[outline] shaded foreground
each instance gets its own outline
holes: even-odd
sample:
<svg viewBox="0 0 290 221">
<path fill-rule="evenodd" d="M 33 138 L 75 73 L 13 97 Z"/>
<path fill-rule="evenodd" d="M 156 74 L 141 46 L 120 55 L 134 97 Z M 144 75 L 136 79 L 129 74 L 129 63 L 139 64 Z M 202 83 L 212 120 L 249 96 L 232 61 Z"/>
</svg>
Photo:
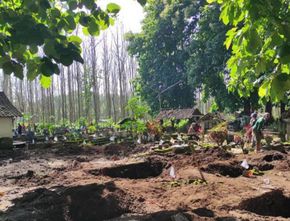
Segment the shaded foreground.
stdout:
<svg viewBox="0 0 290 221">
<path fill-rule="evenodd" d="M 1 153 L 0 182 L 0 220 L 19 221 L 27 220 L 58 221 L 141 220 L 151 221 L 155 220 L 162 221 L 218 220 L 288 220 L 290 216 L 290 159 L 289 154 L 272 151 L 256 154 L 240 155 L 235 156 L 219 148 L 198 150 L 191 154 L 152 154 L 148 155 L 140 153 L 134 155 L 128 150 L 126 157 L 118 155 L 106 154 L 103 148 L 93 147 L 86 149 L 76 146 L 53 146 L 48 149 L 18 150 Z M 245 157 L 251 166 L 263 171 L 264 175 L 247 178 L 243 176 L 244 171 L 240 164 Z M 177 179 L 173 180 L 169 175 L 169 169 L 172 165 L 175 170 Z M 200 172 L 204 175 L 206 182 L 200 182 L 202 178 Z M 145 152 L 147 148 L 140 148 Z"/>
</svg>

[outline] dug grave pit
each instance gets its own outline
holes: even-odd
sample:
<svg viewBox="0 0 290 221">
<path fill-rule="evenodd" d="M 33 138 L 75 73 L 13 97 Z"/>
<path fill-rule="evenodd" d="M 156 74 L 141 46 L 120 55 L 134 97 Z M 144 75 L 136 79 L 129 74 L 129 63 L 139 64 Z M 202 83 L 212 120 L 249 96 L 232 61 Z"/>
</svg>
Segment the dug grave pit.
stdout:
<svg viewBox="0 0 290 221">
<path fill-rule="evenodd" d="M 14 200 L 14 205 L 4 212 L 0 213 L 0 220 L 11 220 L 15 221 L 32 220 L 44 220 L 65 221 L 69 220 L 74 221 L 100 221 L 117 217 L 119 217 L 123 214 L 132 212 L 132 205 L 134 205 L 134 212 L 142 212 L 142 209 L 138 210 L 135 204 L 135 198 L 115 186 L 113 182 L 102 184 L 91 184 L 83 186 L 69 187 L 60 187 L 54 190 L 43 188 L 38 189 L 24 194 L 23 197 Z"/>
<path fill-rule="evenodd" d="M 262 160 L 268 162 L 277 161 L 285 159 L 285 156 L 283 154 L 279 153 L 275 152 L 277 153 L 269 154 L 265 155 Z"/>
<path fill-rule="evenodd" d="M 214 174 L 219 174 L 223 176 L 228 176 L 234 178 L 238 177 L 242 175 L 244 170 L 239 164 L 235 164 L 217 163 L 210 163 L 212 164 L 208 164 L 208 166 L 204 168 L 201 168 L 202 171 Z"/>
<path fill-rule="evenodd" d="M 286 218 L 290 218 L 290 198 L 284 195 L 282 190 L 273 190 L 257 197 L 252 198 L 244 200 L 239 204 L 238 209 L 245 210 L 259 215 L 266 216 L 282 217 Z"/>
<path fill-rule="evenodd" d="M 119 178 L 138 179 L 142 179 L 159 176 L 162 172 L 165 165 L 164 163 L 160 161 L 148 160 L 147 161 L 129 164 L 124 165 L 120 165 L 113 167 L 107 167 L 99 169 L 93 170 L 88 171 L 89 173 L 97 176 L 99 175 L 108 176 L 112 178 Z"/>
</svg>

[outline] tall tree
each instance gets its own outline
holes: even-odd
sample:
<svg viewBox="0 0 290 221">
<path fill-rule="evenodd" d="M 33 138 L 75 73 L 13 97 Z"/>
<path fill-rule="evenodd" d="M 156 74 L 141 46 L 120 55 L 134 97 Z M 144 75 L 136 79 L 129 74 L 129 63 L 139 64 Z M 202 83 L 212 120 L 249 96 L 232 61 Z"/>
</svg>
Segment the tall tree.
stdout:
<svg viewBox="0 0 290 221">
<path fill-rule="evenodd" d="M 230 52 L 224 47 L 225 35 L 229 28 L 225 26 L 219 20 L 219 16 L 220 12 L 219 5 L 214 4 L 212 5 L 205 5 L 201 10 L 198 23 L 198 27 L 192 37 L 190 44 L 190 57 L 187 62 L 188 68 L 188 72 L 190 79 L 190 84 L 193 84 L 195 88 L 199 88 L 203 93 L 203 99 L 207 99 L 211 97 L 215 98 L 215 102 L 220 110 L 224 110 L 226 108 L 232 111 L 243 107 L 245 112 L 246 113 L 250 113 L 251 109 L 255 109 L 258 105 L 257 92 L 251 93 L 250 99 L 242 99 L 239 97 L 237 92 L 229 92 L 227 86 L 229 75 L 226 66 L 226 61 L 230 56 Z"/>
<path fill-rule="evenodd" d="M 153 111 L 159 110 L 159 105 L 164 108 L 191 107 L 194 102 L 194 89 L 188 84 L 188 80 L 186 72 L 186 61 L 189 55 L 186 49 L 188 46 L 188 42 L 192 33 L 195 29 L 199 11 L 199 7 L 203 4 L 203 1 L 179 0 L 166 1 L 160 0 L 155 1 L 149 0 L 147 6 L 145 7 L 146 17 L 143 22 L 142 32 L 139 34 L 130 34 L 128 37 L 130 43 L 128 48 L 131 54 L 136 56 L 139 64 L 140 84 L 140 94 L 148 103 Z M 176 85 L 169 90 L 165 90 L 172 85 Z M 156 99 L 161 96 L 160 102 Z M 167 91 L 161 94 L 163 90 Z"/>
<path fill-rule="evenodd" d="M 220 17 L 225 25 L 230 25 L 231 29 L 227 33 L 227 37 L 225 44 L 228 49 L 231 48 L 232 54 L 227 63 L 230 73 L 231 78 L 230 85 L 233 90 L 237 90 L 241 96 L 248 96 L 253 89 L 259 86 L 259 97 L 271 98 L 271 102 L 279 102 L 282 100 L 287 101 L 290 88 L 290 0 L 263 0 L 249 1 L 239 0 L 235 1 L 227 0 L 208 0 L 209 3 L 217 2 L 221 4 L 221 12 Z"/>
</svg>

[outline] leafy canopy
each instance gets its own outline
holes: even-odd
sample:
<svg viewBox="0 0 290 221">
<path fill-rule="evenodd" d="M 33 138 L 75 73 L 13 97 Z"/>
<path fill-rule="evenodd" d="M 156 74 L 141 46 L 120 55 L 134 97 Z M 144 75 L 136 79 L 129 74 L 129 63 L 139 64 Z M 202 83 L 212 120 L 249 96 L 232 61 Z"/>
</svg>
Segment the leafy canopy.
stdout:
<svg viewBox="0 0 290 221">
<path fill-rule="evenodd" d="M 228 77 L 228 72 L 226 66 L 226 60 L 230 57 L 230 53 L 226 49 L 223 44 L 226 38 L 225 35 L 228 29 L 223 23 L 219 21 L 219 13 L 220 15 L 219 5 L 216 4 L 201 6 L 197 30 L 193 34 L 189 49 L 190 53 L 190 56 L 187 62 L 187 70 L 189 78 L 189 83 L 193 85 L 196 88 L 202 91 L 203 97 L 206 100 L 212 96 L 215 100 L 215 110 L 221 110 L 228 109 L 232 111 L 243 107 L 243 100 L 235 93 L 229 92 L 226 84 L 226 80 Z"/>
<path fill-rule="evenodd" d="M 27 68 L 27 75 L 28 79 L 32 80 L 42 73 L 41 83 L 46 87 L 50 85 L 50 76 L 60 72 L 58 64 L 67 66 L 71 65 L 74 61 L 83 63 L 80 46 L 82 41 L 79 37 L 74 34 L 78 24 L 81 25 L 83 33 L 97 36 L 101 30 L 108 28 L 113 22 L 113 16 L 120 11 L 120 7 L 112 2 L 108 4 L 106 10 L 100 9 L 94 0 L 2 0 L 0 4 L 0 68 L 3 69 L 4 73 L 9 75 L 13 73 L 17 77 L 21 79 L 24 77 L 24 69 Z"/>
<path fill-rule="evenodd" d="M 216 2 L 221 4 L 221 11 L 220 18 L 224 24 L 233 26 L 227 33 L 227 38 L 225 44 L 228 49 L 231 48 L 232 54 L 227 63 L 231 75 L 230 87 L 234 90 L 236 88 L 241 96 L 249 96 L 249 94 L 255 87 L 259 87 L 259 97 L 271 98 L 271 100 L 276 102 L 286 100 L 290 89 L 290 0 L 284 0 L 206 0 L 210 3 Z"/>
<path fill-rule="evenodd" d="M 160 107 L 165 108 L 189 107 L 193 105 L 194 101 L 194 97 L 193 88 L 188 84 L 188 80 L 186 72 L 186 61 L 189 56 L 188 51 L 186 50 L 191 34 L 194 29 L 197 20 L 194 16 L 198 10 L 200 2 L 189 0 L 174 0 L 170 1 L 156 0 L 149 0 L 145 8 L 146 16 L 143 22 L 142 32 L 138 34 L 134 34 L 128 35 L 129 45 L 129 52 L 137 57 L 139 65 L 139 90 L 140 94 L 148 103 L 154 112 L 159 111 Z"/>
</svg>

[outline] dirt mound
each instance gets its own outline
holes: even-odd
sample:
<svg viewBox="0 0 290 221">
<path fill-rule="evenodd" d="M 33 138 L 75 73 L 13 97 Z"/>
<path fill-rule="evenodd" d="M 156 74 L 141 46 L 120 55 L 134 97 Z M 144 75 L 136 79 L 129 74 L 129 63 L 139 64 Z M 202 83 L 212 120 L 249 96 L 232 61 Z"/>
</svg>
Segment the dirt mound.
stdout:
<svg viewBox="0 0 290 221">
<path fill-rule="evenodd" d="M 118 155 L 129 155 L 127 154 L 131 151 L 132 147 L 129 144 L 123 143 L 118 144 L 113 143 L 106 145 L 104 148 L 104 154 L 109 156 Z"/>
<path fill-rule="evenodd" d="M 230 159 L 234 157 L 233 154 L 232 154 L 221 148 L 217 147 L 213 148 L 206 148 L 199 150 L 194 151 L 192 155 L 193 155 L 192 163 L 193 161 L 194 163 L 195 164 L 204 164 L 213 162 L 217 160 L 226 160 Z"/>
<path fill-rule="evenodd" d="M 206 167 L 205 168 L 201 168 L 202 171 L 214 174 L 219 174 L 223 176 L 226 176 L 233 177 L 233 178 L 241 176 L 243 173 L 243 168 L 238 164 L 229 164 L 217 163 L 214 163 L 210 164 Z"/>
<path fill-rule="evenodd" d="M 0 166 L 4 165 L 8 162 L 5 161 L 13 162 L 17 162 L 24 159 L 28 158 L 28 156 L 25 150 L 26 149 L 11 149 L 13 150 L 7 149 L 1 149 L 0 152 Z"/>
<path fill-rule="evenodd" d="M 227 160 L 233 157 L 233 154 L 232 154 L 221 148 L 217 147 L 213 148 L 205 148 L 202 152 L 204 155 L 211 156 L 217 159 L 220 159 Z"/>
<path fill-rule="evenodd" d="M 55 154 L 60 156 L 77 155 L 81 154 L 83 151 L 82 147 L 76 144 L 66 144 L 62 146 L 63 145 L 61 145 L 53 147 L 54 151 Z"/>
<path fill-rule="evenodd" d="M 50 183 L 52 178 L 47 175 L 41 175 L 35 174 L 35 172 L 31 170 L 28 170 L 26 173 L 15 176 L 11 176 L 5 177 L 3 178 L 7 180 L 12 180 L 11 182 L 12 184 L 16 184 L 20 186 L 32 186 L 45 185 Z"/>
<path fill-rule="evenodd" d="M 289 171 L 290 169 L 290 161 L 289 159 L 287 160 L 281 161 L 276 164 L 275 167 L 277 169 L 283 171 Z"/>
<path fill-rule="evenodd" d="M 25 194 L 22 198 L 15 200 L 14 206 L 4 213 L 0 214 L 0 220 L 6 220 L 21 221 L 25 220 L 64 221 L 70 220 L 71 221 L 99 221 L 121 216 L 122 214 L 130 212 L 134 200 L 132 197 L 116 187 L 113 182 L 102 185 L 93 184 L 84 186 L 80 186 L 68 188 L 63 187 L 53 191 L 43 188 Z"/>
<path fill-rule="evenodd" d="M 115 166 L 116 167 L 110 167 L 94 170 L 88 172 L 94 175 L 101 175 L 108 176 L 114 178 L 121 178 L 138 179 L 142 179 L 150 177 L 155 177 L 159 176 L 162 172 L 164 166 L 164 162 L 158 161 L 146 160 L 148 161 L 131 164 Z"/>
<path fill-rule="evenodd" d="M 290 198 L 283 195 L 283 191 L 281 190 L 276 190 L 269 192 L 257 197 L 245 200 L 246 201 L 241 202 L 238 208 L 244 210 L 249 211 L 256 214 L 266 216 L 273 216 L 277 217 L 280 216 L 286 218 L 290 218 Z"/>
</svg>

